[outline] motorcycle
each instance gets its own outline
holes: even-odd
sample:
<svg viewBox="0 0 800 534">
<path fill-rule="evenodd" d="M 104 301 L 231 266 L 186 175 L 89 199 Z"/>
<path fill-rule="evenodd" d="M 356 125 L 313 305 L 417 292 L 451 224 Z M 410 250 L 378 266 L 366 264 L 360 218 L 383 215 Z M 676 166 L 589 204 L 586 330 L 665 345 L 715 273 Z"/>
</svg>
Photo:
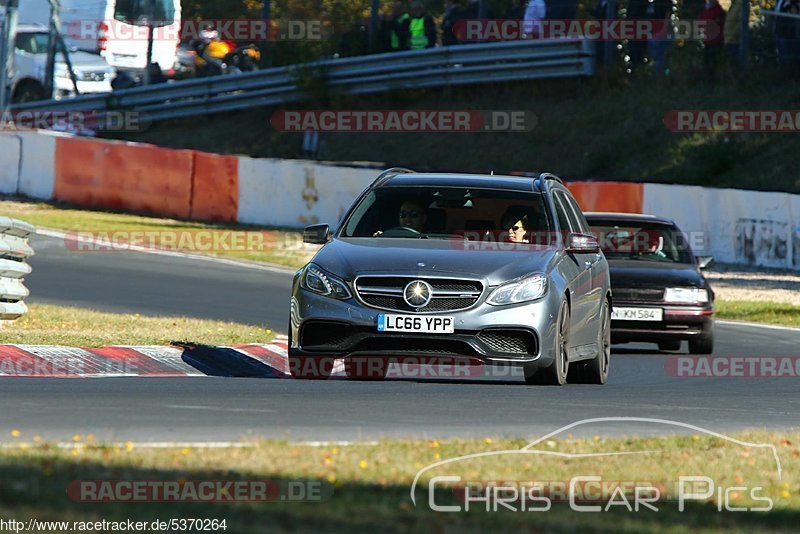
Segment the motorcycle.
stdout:
<svg viewBox="0 0 800 534">
<path fill-rule="evenodd" d="M 194 60 L 196 76 L 213 76 L 225 74 L 236 74 L 258 70 L 258 63 L 261 57 L 260 50 L 254 45 L 239 46 L 231 41 L 214 41 L 208 42 L 198 42 L 195 46 L 196 53 Z"/>
</svg>

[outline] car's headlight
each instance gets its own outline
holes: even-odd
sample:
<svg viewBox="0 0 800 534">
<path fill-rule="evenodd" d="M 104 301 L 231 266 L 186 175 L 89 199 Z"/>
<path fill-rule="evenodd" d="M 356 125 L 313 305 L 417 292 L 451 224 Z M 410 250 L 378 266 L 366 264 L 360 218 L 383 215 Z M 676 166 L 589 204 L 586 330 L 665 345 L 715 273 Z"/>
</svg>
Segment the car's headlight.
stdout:
<svg viewBox="0 0 800 534">
<path fill-rule="evenodd" d="M 707 303 L 709 299 L 708 291 L 703 288 L 667 288 L 665 292 L 664 301 L 668 303 L 683 303 L 696 304 Z"/>
<path fill-rule="evenodd" d="M 351 293 L 344 281 L 325 271 L 313 263 L 309 263 L 305 268 L 301 276 L 301 287 L 312 292 L 322 295 L 342 300 L 351 299 Z"/>
<path fill-rule="evenodd" d="M 547 287 L 547 277 L 543 274 L 536 274 L 519 280 L 502 285 L 495 289 L 487 300 L 487 303 L 493 305 L 501 305 L 512 304 L 535 300 L 542 297 L 546 293 Z"/>
</svg>

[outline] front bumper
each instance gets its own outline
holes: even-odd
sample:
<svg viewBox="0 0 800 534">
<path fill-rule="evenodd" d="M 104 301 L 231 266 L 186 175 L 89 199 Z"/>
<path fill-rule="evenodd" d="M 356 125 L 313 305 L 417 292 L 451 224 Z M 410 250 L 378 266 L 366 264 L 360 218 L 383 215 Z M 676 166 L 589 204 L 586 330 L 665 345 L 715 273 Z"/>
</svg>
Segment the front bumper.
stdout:
<svg viewBox="0 0 800 534">
<path fill-rule="evenodd" d="M 77 80 L 77 87 L 80 94 L 106 93 L 112 90 L 110 79 L 93 81 L 87 80 Z M 63 95 L 74 94 L 74 87 L 70 78 L 56 77 L 55 80 L 55 89 L 61 94 Z"/>
<path fill-rule="evenodd" d="M 426 334 L 383 332 L 377 331 L 377 318 L 380 313 L 393 313 L 369 307 L 353 299 L 342 301 L 318 295 L 300 288 L 295 279 L 292 296 L 290 318 L 290 356 L 312 357 L 389 356 L 400 359 L 404 357 L 418 358 L 435 357 L 460 358 L 479 361 L 488 364 L 533 364 L 547 367 L 554 359 L 555 319 L 560 302 L 551 291 L 538 301 L 512 306 L 492 306 L 483 301 L 490 292 L 486 290 L 476 305 L 467 310 L 420 314 L 454 316 L 456 331 L 452 334 Z"/>
<path fill-rule="evenodd" d="M 611 320 L 612 343 L 638 342 L 655 342 L 659 340 L 687 340 L 710 335 L 713 331 L 714 319 L 714 312 L 713 305 L 695 306 L 673 305 L 664 303 L 620 302 L 614 301 L 614 307 L 658 308 L 663 310 L 663 321 L 645 321 Z"/>
</svg>

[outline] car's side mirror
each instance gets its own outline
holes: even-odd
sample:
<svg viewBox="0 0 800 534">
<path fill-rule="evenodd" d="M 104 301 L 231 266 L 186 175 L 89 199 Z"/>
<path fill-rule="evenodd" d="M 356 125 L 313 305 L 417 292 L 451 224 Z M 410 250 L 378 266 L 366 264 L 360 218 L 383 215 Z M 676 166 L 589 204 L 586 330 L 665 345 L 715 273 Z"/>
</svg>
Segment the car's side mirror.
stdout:
<svg viewBox="0 0 800 534">
<path fill-rule="evenodd" d="M 322 245 L 327 243 L 330 239 L 330 227 L 326 224 L 310 225 L 306 227 L 303 232 L 303 239 L 304 243 Z"/>
<path fill-rule="evenodd" d="M 698 268 L 702 270 L 710 267 L 714 265 L 714 260 L 713 256 L 697 256 L 696 261 Z"/>
<path fill-rule="evenodd" d="M 570 233 L 567 238 L 566 251 L 569 253 L 596 253 L 601 251 L 597 239 L 594 235 L 575 233 Z"/>
</svg>

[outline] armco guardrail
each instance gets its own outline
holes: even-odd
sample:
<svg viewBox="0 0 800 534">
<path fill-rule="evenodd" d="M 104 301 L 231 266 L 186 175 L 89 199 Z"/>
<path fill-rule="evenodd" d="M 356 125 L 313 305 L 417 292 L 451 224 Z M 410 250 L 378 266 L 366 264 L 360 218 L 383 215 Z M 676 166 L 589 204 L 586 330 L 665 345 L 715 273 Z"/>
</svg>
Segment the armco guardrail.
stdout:
<svg viewBox="0 0 800 534">
<path fill-rule="evenodd" d="M 547 39 L 475 44 L 325 60 L 296 66 L 274 68 L 232 76 L 219 76 L 116 91 L 109 94 L 85 96 L 59 101 L 46 101 L 13 105 L 14 110 L 31 110 L 101 112 L 116 110 L 139 111 L 142 120 L 156 121 L 249 108 L 255 106 L 279 105 L 304 99 L 296 84 L 296 75 L 302 72 L 317 72 L 329 87 L 350 94 L 364 94 L 395 90 L 542 78 L 586 76 L 594 74 L 594 43 L 586 40 Z"/>
<path fill-rule="evenodd" d="M 27 313 L 27 307 L 23 301 L 30 293 L 24 285 L 24 277 L 32 271 L 27 259 L 35 253 L 28 244 L 28 237 L 35 232 L 35 228 L 31 225 L 22 221 L 5 217 L 0 217 L 0 320 L 13 320 Z"/>
</svg>

